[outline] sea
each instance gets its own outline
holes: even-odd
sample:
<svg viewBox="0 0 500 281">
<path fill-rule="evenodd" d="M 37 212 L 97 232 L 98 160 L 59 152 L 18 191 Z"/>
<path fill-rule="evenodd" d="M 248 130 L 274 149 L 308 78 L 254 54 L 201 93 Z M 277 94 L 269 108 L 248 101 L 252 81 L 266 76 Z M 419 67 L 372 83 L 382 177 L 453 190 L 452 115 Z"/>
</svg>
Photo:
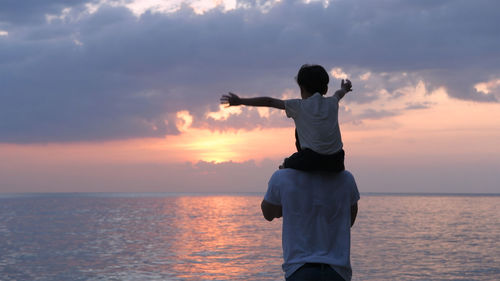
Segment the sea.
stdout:
<svg viewBox="0 0 500 281">
<path fill-rule="evenodd" d="M 0 280 L 206 280 L 284 280 L 282 269 L 281 219 L 268 222 L 262 216 L 259 205 L 264 194 L 122 193 L 51 193 L 47 194 L 0 194 Z M 362 193 L 356 222 L 352 229 L 351 261 L 354 280 L 500 280 L 500 194 L 366 194 Z"/>
</svg>

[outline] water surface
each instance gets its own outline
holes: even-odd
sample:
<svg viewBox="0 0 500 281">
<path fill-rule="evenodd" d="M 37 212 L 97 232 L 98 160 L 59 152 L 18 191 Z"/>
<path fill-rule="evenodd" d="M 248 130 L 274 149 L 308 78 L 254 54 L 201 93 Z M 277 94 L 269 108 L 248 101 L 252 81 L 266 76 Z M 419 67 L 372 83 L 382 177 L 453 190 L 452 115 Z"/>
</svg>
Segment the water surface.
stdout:
<svg viewBox="0 0 500 281">
<path fill-rule="evenodd" d="M 261 195 L 249 194 L 237 195 L 145 194 L 55 194 L 1 195 L 0 200 L 0 280 L 282 280 L 281 219 L 270 223 L 264 220 L 260 212 Z M 352 230 L 352 250 L 353 280 L 500 280 L 500 196 L 400 195 L 362 195 L 358 219 Z"/>
</svg>

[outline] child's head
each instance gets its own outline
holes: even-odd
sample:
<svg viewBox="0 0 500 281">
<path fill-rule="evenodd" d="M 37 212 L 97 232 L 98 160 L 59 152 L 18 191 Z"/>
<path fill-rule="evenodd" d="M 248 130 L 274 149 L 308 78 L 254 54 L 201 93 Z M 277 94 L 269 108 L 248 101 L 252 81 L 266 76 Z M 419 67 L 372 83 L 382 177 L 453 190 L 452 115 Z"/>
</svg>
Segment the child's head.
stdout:
<svg viewBox="0 0 500 281">
<path fill-rule="evenodd" d="M 305 98 L 312 95 L 317 92 L 324 96 L 327 93 L 329 80 L 329 75 L 323 67 L 319 65 L 312 65 L 304 64 L 300 69 L 297 75 L 296 80 L 301 90 L 302 97 Z"/>
</svg>

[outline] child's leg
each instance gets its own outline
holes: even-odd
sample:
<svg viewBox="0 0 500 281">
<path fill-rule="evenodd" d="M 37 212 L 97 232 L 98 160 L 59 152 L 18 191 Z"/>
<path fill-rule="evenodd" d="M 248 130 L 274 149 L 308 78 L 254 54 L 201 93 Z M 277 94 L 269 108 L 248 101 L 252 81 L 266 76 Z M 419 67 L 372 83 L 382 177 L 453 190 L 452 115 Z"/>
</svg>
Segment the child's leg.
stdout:
<svg viewBox="0 0 500 281">
<path fill-rule="evenodd" d="M 339 172 L 345 170 L 344 161 L 345 152 L 342 149 L 338 152 L 334 154 L 330 155 L 326 155 L 320 154 L 310 149 L 303 149 L 285 159 L 284 164 L 284 168 L 291 168 L 299 170 L 308 171 L 324 171 Z"/>
</svg>

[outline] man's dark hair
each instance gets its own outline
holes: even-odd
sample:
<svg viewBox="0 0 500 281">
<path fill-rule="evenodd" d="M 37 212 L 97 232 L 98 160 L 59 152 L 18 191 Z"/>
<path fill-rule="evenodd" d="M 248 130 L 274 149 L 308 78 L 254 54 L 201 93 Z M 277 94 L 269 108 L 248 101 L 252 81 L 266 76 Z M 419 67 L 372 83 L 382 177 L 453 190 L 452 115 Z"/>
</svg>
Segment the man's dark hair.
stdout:
<svg viewBox="0 0 500 281">
<path fill-rule="evenodd" d="M 311 94 L 318 92 L 322 95 L 326 94 L 327 90 L 328 90 L 329 76 L 325 69 L 319 65 L 314 65 L 304 64 L 300 69 L 296 78 L 297 83 Z"/>
</svg>

